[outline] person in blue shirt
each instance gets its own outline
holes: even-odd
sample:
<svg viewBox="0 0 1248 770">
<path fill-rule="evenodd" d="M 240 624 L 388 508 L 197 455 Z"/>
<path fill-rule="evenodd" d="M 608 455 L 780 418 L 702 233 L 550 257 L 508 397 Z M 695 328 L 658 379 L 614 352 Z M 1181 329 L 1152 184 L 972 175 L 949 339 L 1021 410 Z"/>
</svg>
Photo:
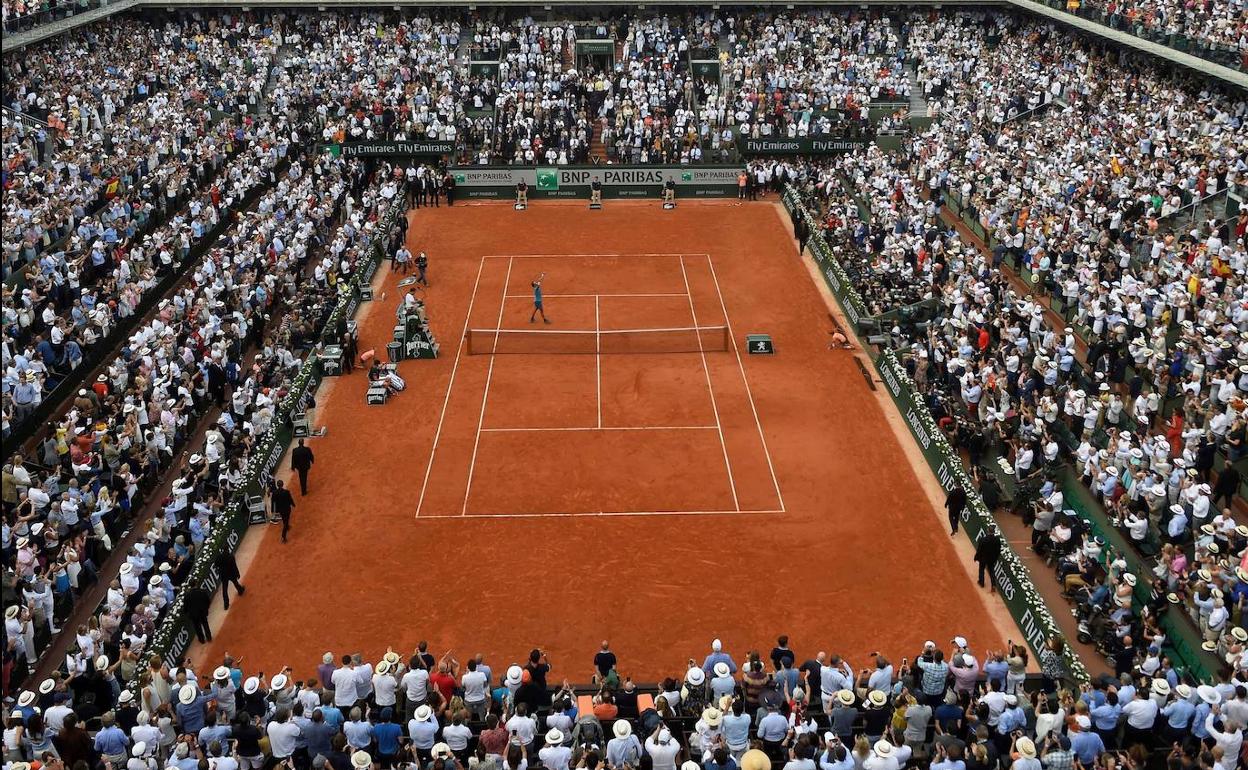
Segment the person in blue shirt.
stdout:
<svg viewBox="0 0 1248 770">
<path fill-rule="evenodd" d="M 530 323 L 534 322 L 537 315 L 540 314 L 545 324 L 550 324 L 551 322 L 544 313 L 542 286 L 544 273 L 532 282 L 534 309 L 530 319 Z"/>
<path fill-rule="evenodd" d="M 114 766 L 118 766 L 126 761 L 129 747 L 129 740 L 124 731 L 115 725 L 112 713 L 105 713 L 101 718 L 102 729 L 95 735 L 94 747 L 104 760 L 112 762 Z"/>
<path fill-rule="evenodd" d="M 1185 684 L 1180 684 L 1174 691 L 1174 700 L 1162 709 L 1161 713 L 1166 719 L 1166 725 L 1164 734 L 1168 743 L 1180 742 L 1186 739 L 1193 718 L 1197 707 L 1191 701 L 1191 688 Z"/>
<path fill-rule="evenodd" d="M 1090 730 L 1090 719 L 1084 715 L 1080 715 L 1076 718 L 1079 729 L 1070 733 L 1071 747 L 1078 760 L 1086 766 L 1092 766 L 1105 748 L 1100 735 Z"/>
<path fill-rule="evenodd" d="M 382 768 L 388 768 L 392 766 L 394 758 L 399 753 L 399 738 L 402 732 L 401 726 L 394 721 L 393 708 L 386 707 L 381 710 L 380 721 L 373 727 L 373 737 L 376 741 L 377 747 L 378 761 Z"/>
<path fill-rule="evenodd" d="M 1111 691 L 1105 695 L 1104 703 L 1090 709 L 1090 716 L 1092 720 L 1094 729 L 1101 737 L 1104 744 L 1109 751 L 1117 748 L 1117 726 L 1121 711 L 1117 692 Z"/>
</svg>

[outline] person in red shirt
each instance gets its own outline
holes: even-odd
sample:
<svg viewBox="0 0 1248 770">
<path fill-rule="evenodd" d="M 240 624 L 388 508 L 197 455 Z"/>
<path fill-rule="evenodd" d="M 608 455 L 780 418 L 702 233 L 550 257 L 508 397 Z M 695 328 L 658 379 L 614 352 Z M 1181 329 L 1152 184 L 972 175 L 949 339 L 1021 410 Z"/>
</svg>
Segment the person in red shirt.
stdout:
<svg viewBox="0 0 1248 770">
<path fill-rule="evenodd" d="M 435 687 L 441 695 L 444 702 L 448 702 L 453 697 L 459 666 L 458 662 L 449 657 L 449 651 L 439 663 L 436 673 L 431 674 L 429 681 L 430 686 Z"/>
</svg>

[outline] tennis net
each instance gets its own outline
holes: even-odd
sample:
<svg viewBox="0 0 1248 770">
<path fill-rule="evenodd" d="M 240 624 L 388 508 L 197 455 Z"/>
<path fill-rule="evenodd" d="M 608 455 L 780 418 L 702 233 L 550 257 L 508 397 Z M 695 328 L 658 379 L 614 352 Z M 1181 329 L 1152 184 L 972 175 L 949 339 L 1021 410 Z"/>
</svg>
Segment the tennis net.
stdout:
<svg viewBox="0 0 1248 770">
<path fill-rule="evenodd" d="M 598 354 L 716 352 L 729 350 L 729 332 L 726 326 L 616 330 L 482 329 L 469 329 L 467 336 L 467 350 L 469 355 L 511 354 Z"/>
</svg>

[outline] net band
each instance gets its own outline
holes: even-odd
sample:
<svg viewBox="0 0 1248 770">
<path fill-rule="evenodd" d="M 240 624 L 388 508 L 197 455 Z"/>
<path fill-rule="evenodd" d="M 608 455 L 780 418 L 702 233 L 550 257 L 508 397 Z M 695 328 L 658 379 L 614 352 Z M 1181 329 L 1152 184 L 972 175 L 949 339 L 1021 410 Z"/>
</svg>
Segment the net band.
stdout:
<svg viewBox="0 0 1248 770">
<path fill-rule="evenodd" d="M 469 329 L 467 336 L 467 350 L 470 355 L 515 354 L 596 354 L 717 352 L 729 350 L 729 335 L 727 326 L 616 330 L 480 329 Z"/>
</svg>

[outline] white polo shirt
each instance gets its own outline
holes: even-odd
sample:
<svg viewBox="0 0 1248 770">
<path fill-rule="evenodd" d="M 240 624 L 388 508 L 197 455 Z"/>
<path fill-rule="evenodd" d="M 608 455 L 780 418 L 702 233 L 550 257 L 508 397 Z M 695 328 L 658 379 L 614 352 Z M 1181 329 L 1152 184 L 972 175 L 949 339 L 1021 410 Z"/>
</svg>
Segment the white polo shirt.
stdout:
<svg viewBox="0 0 1248 770">
<path fill-rule="evenodd" d="M 478 670 L 465 672 L 461 678 L 461 682 L 464 692 L 464 698 L 465 702 L 476 703 L 486 700 L 486 677 L 484 673 Z"/>
</svg>

